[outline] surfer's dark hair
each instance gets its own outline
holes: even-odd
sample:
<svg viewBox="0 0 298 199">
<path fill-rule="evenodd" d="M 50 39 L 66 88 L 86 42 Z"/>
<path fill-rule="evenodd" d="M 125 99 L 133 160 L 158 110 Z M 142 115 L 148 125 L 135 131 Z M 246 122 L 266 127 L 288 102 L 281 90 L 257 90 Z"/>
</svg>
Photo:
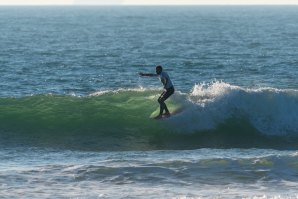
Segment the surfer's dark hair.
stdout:
<svg viewBox="0 0 298 199">
<path fill-rule="evenodd" d="M 162 72 L 162 67 L 163 66 L 159 65 L 155 67 L 157 68 L 155 69 L 160 69 Z"/>
</svg>

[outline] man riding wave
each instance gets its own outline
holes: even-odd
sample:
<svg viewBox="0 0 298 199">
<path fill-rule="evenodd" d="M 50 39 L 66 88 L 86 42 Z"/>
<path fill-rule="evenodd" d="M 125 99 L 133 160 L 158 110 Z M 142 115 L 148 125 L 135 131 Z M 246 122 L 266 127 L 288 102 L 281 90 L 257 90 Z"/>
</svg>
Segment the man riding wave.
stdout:
<svg viewBox="0 0 298 199">
<path fill-rule="evenodd" d="M 162 66 L 158 65 L 157 67 L 156 65 L 156 74 L 148 73 L 139 73 L 140 76 L 156 77 L 160 77 L 159 78 L 163 85 L 164 89 L 163 93 L 162 93 L 158 99 L 158 101 L 160 105 L 160 111 L 159 115 L 155 117 L 155 119 L 159 119 L 162 118 L 163 115 L 167 117 L 171 116 L 170 115 L 170 113 L 165 103 L 165 99 L 166 101 L 175 91 L 174 87 L 171 80 L 169 76 L 165 71 L 164 73 Z M 164 110 L 166 112 L 163 114 Z"/>
</svg>

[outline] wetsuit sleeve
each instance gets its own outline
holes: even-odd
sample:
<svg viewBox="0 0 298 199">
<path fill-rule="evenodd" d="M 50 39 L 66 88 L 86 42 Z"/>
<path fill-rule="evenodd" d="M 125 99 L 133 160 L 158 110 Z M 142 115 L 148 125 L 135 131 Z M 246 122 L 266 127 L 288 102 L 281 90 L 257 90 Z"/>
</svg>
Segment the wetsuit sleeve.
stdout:
<svg viewBox="0 0 298 199">
<path fill-rule="evenodd" d="M 167 78 L 165 77 L 161 77 L 161 81 L 164 87 L 165 88 L 166 88 Z"/>
</svg>

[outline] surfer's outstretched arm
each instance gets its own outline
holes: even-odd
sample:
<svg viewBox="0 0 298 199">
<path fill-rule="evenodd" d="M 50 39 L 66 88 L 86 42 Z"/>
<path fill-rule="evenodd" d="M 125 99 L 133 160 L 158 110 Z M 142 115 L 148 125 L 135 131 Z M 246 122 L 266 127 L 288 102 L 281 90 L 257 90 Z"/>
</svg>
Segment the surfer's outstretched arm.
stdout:
<svg viewBox="0 0 298 199">
<path fill-rule="evenodd" d="M 144 73 L 140 72 L 139 74 L 140 76 L 153 77 L 157 77 L 158 75 L 159 74 L 148 73 Z"/>
</svg>

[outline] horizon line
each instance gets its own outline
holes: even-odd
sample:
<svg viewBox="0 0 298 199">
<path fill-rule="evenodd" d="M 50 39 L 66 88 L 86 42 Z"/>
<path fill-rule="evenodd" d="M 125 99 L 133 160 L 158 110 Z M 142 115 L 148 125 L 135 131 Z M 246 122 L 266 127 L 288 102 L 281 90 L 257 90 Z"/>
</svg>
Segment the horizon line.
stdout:
<svg viewBox="0 0 298 199">
<path fill-rule="evenodd" d="M 298 5 L 298 1 L 296 5 L 296 3 L 290 4 L 281 4 L 283 3 L 277 4 L 0 4 L 0 8 L 2 6 L 120 6 L 118 7 L 124 6 L 122 7 L 129 6 L 296 6 Z"/>
</svg>

